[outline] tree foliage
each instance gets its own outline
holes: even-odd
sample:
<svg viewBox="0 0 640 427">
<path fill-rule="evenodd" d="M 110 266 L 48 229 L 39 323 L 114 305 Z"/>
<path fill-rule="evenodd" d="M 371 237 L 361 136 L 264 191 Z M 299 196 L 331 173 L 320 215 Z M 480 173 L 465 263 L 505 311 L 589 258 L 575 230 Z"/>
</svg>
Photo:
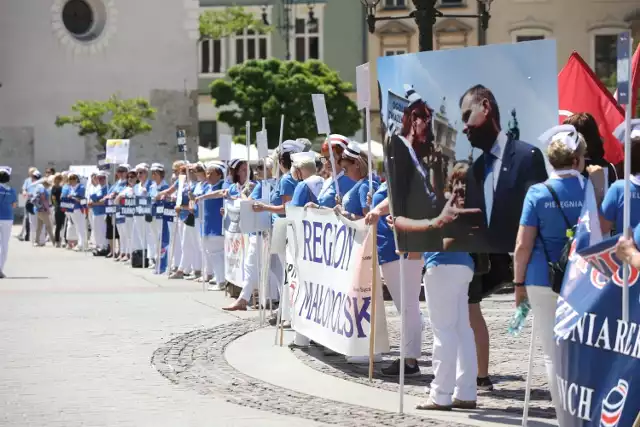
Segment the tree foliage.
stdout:
<svg viewBox="0 0 640 427">
<path fill-rule="evenodd" d="M 130 139 L 137 135 L 143 134 L 153 130 L 149 121 L 155 119 L 156 109 L 152 108 L 147 100 L 142 98 L 120 99 L 117 95 L 113 95 L 106 101 L 93 101 L 79 100 L 71 107 L 72 115 L 57 116 L 54 124 L 58 127 L 69 125 L 77 128 L 79 136 L 93 135 L 97 139 L 99 147 L 104 149 L 107 139 Z"/>
<path fill-rule="evenodd" d="M 246 12 L 242 7 L 236 6 L 232 6 L 221 10 L 207 10 L 199 16 L 199 30 L 201 39 L 212 39 L 216 40 L 231 36 L 245 29 L 255 31 L 259 33 L 267 33 L 271 31 L 273 27 L 268 26 L 261 20 L 256 18 L 254 14 L 250 12 Z"/>
<path fill-rule="evenodd" d="M 216 107 L 228 107 L 218 114 L 218 120 L 227 124 L 233 129 L 236 141 L 242 143 L 245 139 L 245 124 L 248 120 L 251 125 L 251 139 L 255 140 L 255 131 L 261 129 L 261 118 L 266 117 L 269 146 L 273 148 L 278 142 L 281 113 L 285 115 L 284 139 L 303 137 L 312 140 L 318 136 L 311 95 L 318 93 L 324 94 L 332 132 L 347 135 L 352 135 L 361 128 L 361 117 L 356 104 L 346 95 L 354 89 L 352 83 L 343 81 L 337 73 L 322 62 L 313 60 L 302 62 L 271 59 L 247 61 L 228 70 L 228 79 L 219 79 L 210 84 L 211 96 Z"/>
</svg>

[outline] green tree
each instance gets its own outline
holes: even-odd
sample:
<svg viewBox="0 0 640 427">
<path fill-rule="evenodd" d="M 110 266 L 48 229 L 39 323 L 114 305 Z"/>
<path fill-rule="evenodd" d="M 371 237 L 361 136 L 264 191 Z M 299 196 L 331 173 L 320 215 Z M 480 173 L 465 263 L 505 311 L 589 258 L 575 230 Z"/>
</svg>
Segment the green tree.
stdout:
<svg viewBox="0 0 640 427">
<path fill-rule="evenodd" d="M 248 120 L 251 125 L 251 139 L 255 140 L 255 131 L 261 129 L 261 118 L 266 117 L 267 131 L 270 147 L 277 147 L 281 114 L 285 115 L 284 139 L 302 137 L 312 140 L 318 137 L 311 95 L 317 93 L 324 93 L 332 132 L 347 135 L 352 135 L 361 128 L 361 117 L 356 105 L 347 94 L 353 90 L 353 84 L 342 81 L 338 73 L 319 61 L 311 60 L 302 62 L 271 59 L 248 61 L 229 69 L 227 75 L 228 79 L 220 79 L 213 82 L 210 87 L 213 102 L 216 107 L 230 107 L 218 114 L 218 120 L 229 125 L 233 129 L 237 143 L 245 141 L 245 124 Z"/>
<path fill-rule="evenodd" d="M 271 31 L 272 27 L 265 25 L 262 20 L 256 18 L 254 14 L 246 11 L 241 7 L 237 6 L 233 6 L 220 10 L 207 10 L 199 16 L 199 25 L 200 39 L 212 39 L 216 40 L 231 36 L 245 29 L 253 30 L 259 33 L 267 33 Z"/>
<path fill-rule="evenodd" d="M 617 72 L 613 72 L 609 77 L 601 79 L 603 83 L 609 90 L 613 94 L 617 89 Z M 635 94 L 637 100 L 635 113 L 632 117 L 640 117 L 640 91 Z M 632 52 L 635 52 L 640 44 L 640 40 L 634 41 Z"/>
<path fill-rule="evenodd" d="M 55 124 L 58 128 L 68 125 L 76 127 L 80 136 L 94 135 L 98 143 L 98 148 L 104 149 L 107 139 L 130 139 L 137 135 L 151 131 L 152 127 L 149 121 L 155 119 L 156 109 L 152 108 L 147 100 L 142 98 L 120 99 L 117 95 L 113 95 L 106 101 L 93 101 L 79 100 L 71 107 L 72 115 L 56 116 Z"/>
</svg>

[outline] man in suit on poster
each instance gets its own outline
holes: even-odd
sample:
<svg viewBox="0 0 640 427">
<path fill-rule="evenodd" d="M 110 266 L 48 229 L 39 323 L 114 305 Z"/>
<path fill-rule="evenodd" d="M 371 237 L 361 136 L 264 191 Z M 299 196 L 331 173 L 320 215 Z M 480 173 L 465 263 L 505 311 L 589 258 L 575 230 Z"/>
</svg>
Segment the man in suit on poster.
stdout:
<svg viewBox="0 0 640 427">
<path fill-rule="evenodd" d="M 467 183 L 464 208 L 481 208 L 482 213 L 471 215 L 459 216 L 462 222 L 477 230 L 472 240 L 466 242 L 465 248 L 472 252 L 505 254 L 513 251 L 514 247 L 524 200 L 529 187 L 533 184 L 545 181 L 548 177 L 543 156 L 539 149 L 525 142 L 510 138 L 501 128 L 499 107 L 491 90 L 481 85 L 476 85 L 467 90 L 460 99 L 460 107 L 465 133 L 472 147 L 482 150 L 482 154 L 474 161 L 467 174 Z"/>
</svg>

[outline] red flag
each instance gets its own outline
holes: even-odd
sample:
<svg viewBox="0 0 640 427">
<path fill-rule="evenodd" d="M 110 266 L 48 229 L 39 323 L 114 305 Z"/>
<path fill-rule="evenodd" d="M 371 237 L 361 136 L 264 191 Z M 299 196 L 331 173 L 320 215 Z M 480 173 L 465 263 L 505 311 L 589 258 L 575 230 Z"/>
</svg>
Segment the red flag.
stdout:
<svg viewBox="0 0 640 427">
<path fill-rule="evenodd" d="M 611 134 L 615 129 L 625 118 L 624 110 L 618 105 L 615 99 L 577 52 L 573 52 L 566 65 L 560 72 L 558 78 L 560 119 L 561 123 L 566 117 L 578 112 L 588 112 L 593 116 L 598 124 L 600 133 L 604 141 L 605 159 L 614 165 L 624 160 L 623 148 L 621 143 Z"/>
</svg>

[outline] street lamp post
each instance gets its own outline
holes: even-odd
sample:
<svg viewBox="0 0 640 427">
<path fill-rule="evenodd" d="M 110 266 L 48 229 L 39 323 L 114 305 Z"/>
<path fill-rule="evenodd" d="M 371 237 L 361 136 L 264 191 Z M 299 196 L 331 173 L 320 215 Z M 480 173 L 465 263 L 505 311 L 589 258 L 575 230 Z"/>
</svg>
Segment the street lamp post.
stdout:
<svg viewBox="0 0 640 427">
<path fill-rule="evenodd" d="M 487 30 L 490 17 L 489 13 L 491 4 L 493 0 L 477 0 L 479 4 L 479 13 L 475 14 L 446 14 L 437 9 L 436 4 L 437 0 L 412 0 L 416 10 L 405 16 L 375 16 L 376 10 L 380 0 L 360 0 L 367 10 L 367 21 L 369 32 L 373 34 L 375 31 L 375 26 L 377 21 L 395 20 L 414 19 L 418 27 L 419 33 L 419 51 L 429 51 L 433 50 L 433 28 L 438 18 L 473 18 L 478 19 L 480 27 L 483 31 Z"/>
<path fill-rule="evenodd" d="M 291 59 L 291 32 L 295 29 L 291 22 L 291 20 L 295 5 L 301 3 L 294 0 L 281 0 L 281 11 L 280 22 L 274 26 L 279 32 L 285 43 L 285 58 L 287 61 Z M 306 3 L 308 7 L 308 18 L 305 24 L 310 28 L 314 27 L 317 28 L 318 24 L 318 20 L 315 16 L 314 9 L 315 0 L 307 0 Z M 267 11 L 267 6 L 263 6 L 262 11 L 262 20 L 265 25 L 270 26 Z"/>
</svg>

